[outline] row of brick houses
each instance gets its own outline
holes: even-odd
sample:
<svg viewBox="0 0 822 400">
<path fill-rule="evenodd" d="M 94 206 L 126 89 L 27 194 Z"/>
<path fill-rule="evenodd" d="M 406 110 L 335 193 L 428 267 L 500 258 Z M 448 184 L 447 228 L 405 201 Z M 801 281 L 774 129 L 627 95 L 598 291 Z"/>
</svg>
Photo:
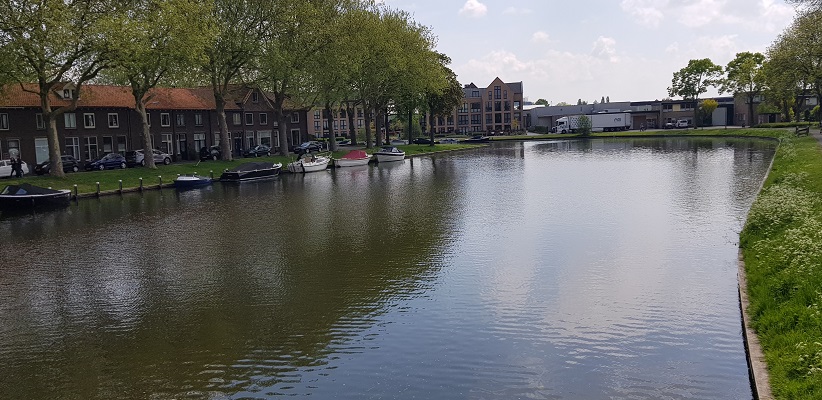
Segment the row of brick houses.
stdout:
<svg viewBox="0 0 822 400">
<path fill-rule="evenodd" d="M 140 116 L 135 109 L 133 97 L 129 87 L 102 85 L 83 85 L 75 111 L 63 114 L 56 122 L 61 152 L 81 160 L 92 160 L 111 152 L 124 152 L 143 148 Z M 153 97 L 147 106 L 152 142 L 150 147 L 159 149 L 172 155 L 176 161 L 198 159 L 200 148 L 219 144 L 220 136 L 214 96 L 210 88 L 155 88 Z M 46 129 L 42 116 L 39 97 L 18 85 L 9 85 L 0 92 L 0 157 L 8 158 L 10 149 L 17 149 L 24 161 L 38 163 L 48 159 Z M 259 143 L 279 148 L 279 129 L 270 100 L 274 97 L 257 89 L 236 87 L 227 95 L 226 117 L 235 155 Z M 299 143 L 307 138 L 307 109 L 288 104 L 286 112 L 286 127 L 290 143 Z M 51 93 L 53 108 L 69 104 L 74 86 L 69 83 Z M 26 85 L 28 90 L 36 89 L 35 85 Z"/>
<path fill-rule="evenodd" d="M 463 99 L 458 107 L 449 115 L 435 118 L 433 129 L 435 133 L 461 133 L 465 134 L 476 133 L 512 132 L 525 128 L 523 117 L 523 82 L 505 83 L 497 76 L 490 84 L 485 87 L 481 88 L 472 83 L 465 85 L 463 89 Z M 425 118 L 421 125 L 426 126 L 430 118 Z"/>
</svg>

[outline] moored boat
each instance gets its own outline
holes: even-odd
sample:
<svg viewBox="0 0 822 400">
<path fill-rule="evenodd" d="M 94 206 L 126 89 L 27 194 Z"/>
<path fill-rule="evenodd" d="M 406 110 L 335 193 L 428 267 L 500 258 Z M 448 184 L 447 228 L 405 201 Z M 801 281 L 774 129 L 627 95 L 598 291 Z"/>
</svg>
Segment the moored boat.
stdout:
<svg viewBox="0 0 822 400">
<path fill-rule="evenodd" d="M 262 162 L 248 162 L 240 165 L 232 169 L 227 169 L 220 175 L 220 181 L 235 182 L 250 181 L 275 177 L 279 174 L 283 164 L 278 163 Z"/>
<path fill-rule="evenodd" d="M 400 150 L 395 147 L 391 146 L 383 146 L 380 151 L 373 153 L 379 163 L 389 162 L 400 161 L 404 160 L 405 156 L 405 152 Z"/>
<path fill-rule="evenodd" d="M 66 206 L 70 204 L 71 195 L 71 191 L 66 189 L 56 190 L 44 188 L 25 183 L 17 185 L 7 185 L 0 193 L 0 210 L 7 211 L 12 211 L 35 208 L 36 207 L 53 207 Z"/>
<path fill-rule="evenodd" d="M 356 166 L 367 165 L 372 157 L 362 150 L 353 150 L 348 153 L 342 157 L 338 159 L 334 159 L 335 166 L 342 167 L 351 167 Z"/>
<path fill-rule="evenodd" d="M 201 187 L 209 185 L 212 183 L 212 179 L 208 177 L 204 177 L 196 175 L 181 175 L 176 178 L 174 184 L 175 188 L 180 189 L 185 189 Z"/>
<path fill-rule="evenodd" d="M 466 143 L 489 143 L 491 138 L 487 136 L 475 135 L 470 138 L 466 139 L 461 142 Z"/>
<path fill-rule="evenodd" d="M 321 171 L 326 169 L 331 160 L 331 157 L 313 155 L 309 154 L 304 156 L 296 161 L 289 163 L 287 166 L 288 171 L 294 173 L 304 173 Z"/>
</svg>

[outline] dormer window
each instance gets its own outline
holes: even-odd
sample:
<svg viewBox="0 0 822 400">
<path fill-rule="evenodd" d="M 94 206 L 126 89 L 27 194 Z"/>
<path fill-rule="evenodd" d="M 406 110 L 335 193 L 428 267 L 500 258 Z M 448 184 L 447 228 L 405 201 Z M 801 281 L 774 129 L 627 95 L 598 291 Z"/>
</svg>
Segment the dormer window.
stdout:
<svg viewBox="0 0 822 400">
<path fill-rule="evenodd" d="M 259 103 L 258 92 L 254 91 L 253 93 L 252 91 L 252 102 L 254 103 Z"/>
<path fill-rule="evenodd" d="M 72 98 L 72 90 L 68 89 L 64 89 L 63 92 L 63 98 L 68 100 Z"/>
</svg>

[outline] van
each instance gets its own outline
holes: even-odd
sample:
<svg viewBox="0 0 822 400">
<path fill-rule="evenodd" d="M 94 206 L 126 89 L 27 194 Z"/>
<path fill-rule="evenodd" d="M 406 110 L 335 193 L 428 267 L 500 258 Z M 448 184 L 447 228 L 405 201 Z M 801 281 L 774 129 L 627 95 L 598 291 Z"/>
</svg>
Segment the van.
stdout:
<svg viewBox="0 0 822 400">
<path fill-rule="evenodd" d="M 689 124 L 687 120 L 683 119 L 676 121 L 676 127 L 679 128 L 688 128 L 689 126 Z"/>
</svg>

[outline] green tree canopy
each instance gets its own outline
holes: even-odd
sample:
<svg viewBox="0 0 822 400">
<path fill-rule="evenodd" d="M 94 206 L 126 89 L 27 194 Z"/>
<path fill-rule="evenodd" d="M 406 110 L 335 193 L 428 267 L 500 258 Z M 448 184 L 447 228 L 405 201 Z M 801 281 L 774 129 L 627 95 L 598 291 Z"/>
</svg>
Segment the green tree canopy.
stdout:
<svg viewBox="0 0 822 400">
<path fill-rule="evenodd" d="M 736 96 L 740 96 L 744 97 L 748 106 L 748 113 L 751 125 L 753 124 L 754 106 L 755 98 L 762 93 L 765 82 L 763 67 L 765 56 L 760 53 L 743 52 L 737 54 L 735 58 L 729 62 L 725 69 L 726 73 L 726 78 L 720 81 L 720 92 L 730 93 Z"/>
<path fill-rule="evenodd" d="M 720 81 L 722 73 L 722 67 L 715 64 L 709 58 L 690 60 L 687 66 L 674 73 L 671 87 L 667 88 L 670 96 L 680 96 L 686 100 L 698 101 L 700 95 L 706 92 L 709 87 L 717 85 Z M 694 107 L 694 118 L 695 124 L 698 120 L 698 108 Z"/>
<path fill-rule="evenodd" d="M 550 104 L 546 99 L 540 98 L 534 104 L 538 105 L 549 106 Z"/>
</svg>

